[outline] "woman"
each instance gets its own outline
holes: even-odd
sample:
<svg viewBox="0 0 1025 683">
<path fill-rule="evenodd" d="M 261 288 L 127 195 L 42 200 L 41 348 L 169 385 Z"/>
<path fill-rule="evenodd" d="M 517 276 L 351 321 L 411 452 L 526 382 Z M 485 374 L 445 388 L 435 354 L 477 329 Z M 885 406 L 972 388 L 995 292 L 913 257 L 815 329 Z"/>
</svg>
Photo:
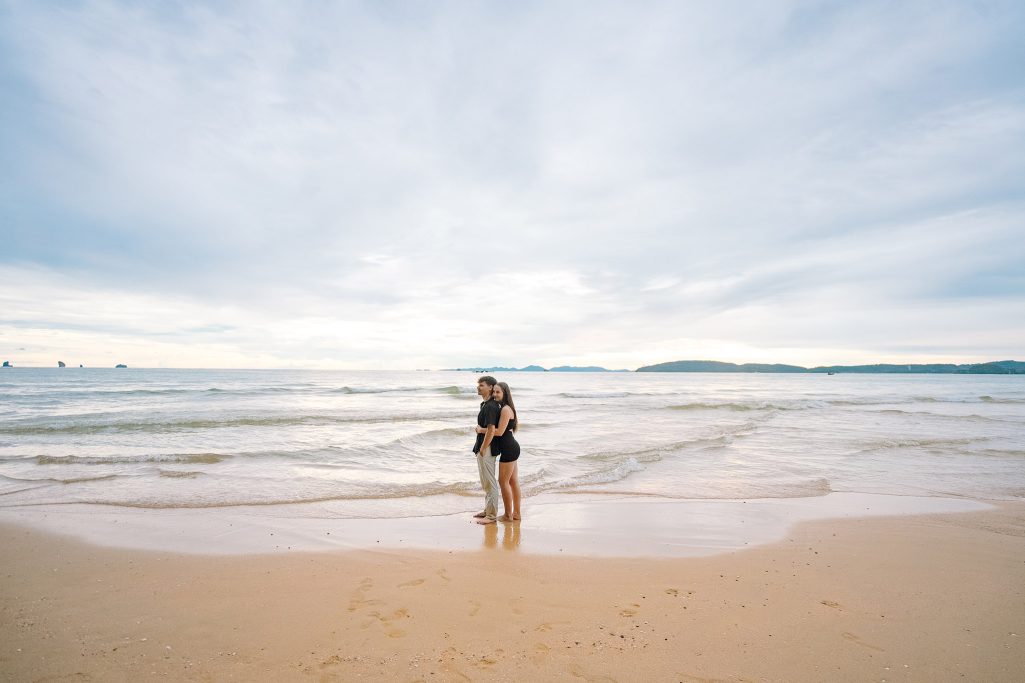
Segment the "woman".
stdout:
<svg viewBox="0 0 1025 683">
<path fill-rule="evenodd" d="M 518 480 L 518 460 L 520 453 L 520 447 L 514 436 L 517 426 L 517 414 L 509 386 L 506 382 L 498 382 L 494 387 L 492 397 L 501 407 L 499 422 L 493 436 L 500 446 L 499 471 L 498 478 L 502 496 L 505 514 L 498 518 L 499 521 L 508 522 L 521 520 L 521 493 Z M 486 431 L 478 426 L 478 434 Z"/>
</svg>

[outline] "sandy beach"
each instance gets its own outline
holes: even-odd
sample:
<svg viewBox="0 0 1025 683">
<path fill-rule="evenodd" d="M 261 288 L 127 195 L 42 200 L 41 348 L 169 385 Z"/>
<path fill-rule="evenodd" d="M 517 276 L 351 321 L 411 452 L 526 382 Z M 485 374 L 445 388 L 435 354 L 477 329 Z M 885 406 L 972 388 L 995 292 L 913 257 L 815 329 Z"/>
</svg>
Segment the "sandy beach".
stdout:
<svg viewBox="0 0 1025 683">
<path fill-rule="evenodd" d="M 0 563 L 0 683 L 353 683 L 550 683 L 1025 683 L 1025 87 L 1025 0 L 910 2 L 177 2 L 0 0 Z"/>
<path fill-rule="evenodd" d="M 1 526 L 0 678 L 13 681 L 132 680 L 498 681 L 543 680 L 635 681 L 1021 681 L 1025 673 L 1025 505 L 1008 502 L 983 512 L 821 520 L 798 523 L 776 543 L 703 557 L 602 559 L 525 553 L 521 530 L 511 526 L 469 529 L 480 538 L 479 548 L 448 551 L 388 549 L 222 556 L 191 555 L 101 547 L 20 525 Z"/>
</svg>

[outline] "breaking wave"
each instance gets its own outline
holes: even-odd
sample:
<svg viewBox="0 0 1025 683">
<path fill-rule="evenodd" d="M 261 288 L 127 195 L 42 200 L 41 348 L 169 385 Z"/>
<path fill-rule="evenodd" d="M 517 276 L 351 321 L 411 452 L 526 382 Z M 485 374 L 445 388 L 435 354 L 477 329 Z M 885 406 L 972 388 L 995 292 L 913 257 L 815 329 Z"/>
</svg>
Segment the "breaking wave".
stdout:
<svg viewBox="0 0 1025 683">
<path fill-rule="evenodd" d="M 159 454 L 140 456 L 54 456 L 40 455 L 35 457 L 36 464 L 43 465 L 115 465 L 137 463 L 170 463 L 193 464 L 215 464 L 231 457 L 230 455 L 211 453 L 199 453 L 195 454 Z"/>
<path fill-rule="evenodd" d="M 0 433 L 15 435 L 97 434 L 127 432 L 172 432 L 247 427 L 323 426 L 334 425 L 428 421 L 456 417 L 466 417 L 462 412 L 430 415 L 397 415 L 377 417 L 352 417 L 332 415 L 293 415 L 258 417 L 238 417 L 218 419 L 190 419 L 159 421 L 81 422 L 66 424 L 20 424 L 16 423 L 0 426 Z"/>
</svg>

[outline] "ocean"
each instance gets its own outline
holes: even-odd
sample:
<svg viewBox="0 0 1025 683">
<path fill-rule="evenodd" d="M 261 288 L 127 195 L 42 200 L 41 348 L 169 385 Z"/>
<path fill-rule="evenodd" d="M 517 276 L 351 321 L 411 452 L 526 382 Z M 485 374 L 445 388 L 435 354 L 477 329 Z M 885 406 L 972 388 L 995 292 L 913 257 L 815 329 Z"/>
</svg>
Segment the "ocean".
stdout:
<svg viewBox="0 0 1025 683">
<path fill-rule="evenodd" d="M 30 512 L 33 506 L 88 504 L 139 509 L 222 508 L 249 507 L 266 516 L 303 502 L 329 506 L 332 516 L 358 518 L 424 517 L 479 509 L 481 494 L 471 447 L 477 409 L 476 374 L 465 372 L 368 372 L 347 371 L 17 368 L 0 371 L 0 507 Z M 547 496 L 642 496 L 657 500 L 692 500 L 805 498 L 847 492 L 1002 500 L 1025 498 L 1025 379 L 1016 376 L 836 375 L 661 373 L 520 373 L 499 376 L 511 385 L 520 416 L 520 477 L 526 508 Z"/>
</svg>

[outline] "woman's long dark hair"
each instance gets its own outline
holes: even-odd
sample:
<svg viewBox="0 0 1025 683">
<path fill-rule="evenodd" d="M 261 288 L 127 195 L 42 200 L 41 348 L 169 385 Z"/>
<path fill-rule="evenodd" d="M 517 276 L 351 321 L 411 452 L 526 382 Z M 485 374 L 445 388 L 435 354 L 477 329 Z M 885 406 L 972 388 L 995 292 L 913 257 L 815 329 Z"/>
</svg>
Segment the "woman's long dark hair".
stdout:
<svg viewBox="0 0 1025 683">
<path fill-rule="evenodd" d="M 512 408 L 515 422 L 512 429 L 513 432 L 517 431 L 519 425 L 518 423 L 516 407 L 515 407 L 509 386 L 506 382 L 498 382 L 497 385 L 502 388 L 503 396 L 503 400 L 499 403 L 503 406 L 507 405 Z"/>
</svg>

